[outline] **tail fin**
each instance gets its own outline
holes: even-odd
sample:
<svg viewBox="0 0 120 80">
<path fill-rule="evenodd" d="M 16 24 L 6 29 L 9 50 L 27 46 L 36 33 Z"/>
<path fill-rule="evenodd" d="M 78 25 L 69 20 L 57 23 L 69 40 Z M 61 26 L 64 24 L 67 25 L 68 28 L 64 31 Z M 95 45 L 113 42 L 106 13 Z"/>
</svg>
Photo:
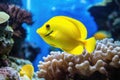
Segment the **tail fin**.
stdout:
<svg viewBox="0 0 120 80">
<path fill-rule="evenodd" d="M 92 53 L 94 51 L 96 44 L 96 39 L 94 37 L 90 37 L 92 38 L 87 39 L 85 43 L 85 47 L 88 53 Z"/>
</svg>

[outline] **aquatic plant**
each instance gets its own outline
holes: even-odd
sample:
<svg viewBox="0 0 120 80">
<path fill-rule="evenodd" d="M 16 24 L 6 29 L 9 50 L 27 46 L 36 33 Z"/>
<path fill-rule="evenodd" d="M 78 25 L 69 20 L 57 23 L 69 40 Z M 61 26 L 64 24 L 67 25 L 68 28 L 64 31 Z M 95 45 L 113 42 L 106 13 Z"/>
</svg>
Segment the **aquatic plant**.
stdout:
<svg viewBox="0 0 120 80">
<path fill-rule="evenodd" d="M 39 67 L 38 76 L 40 78 L 45 78 L 45 80 L 119 80 L 120 78 L 119 73 L 120 75 L 120 41 L 115 41 L 112 39 L 102 39 L 104 40 L 97 41 L 96 48 L 92 54 L 88 54 L 85 50 L 82 55 L 76 56 L 63 52 L 51 52 L 51 54 L 46 57 L 44 57 L 44 62 L 40 61 L 40 64 L 37 66 Z"/>
</svg>

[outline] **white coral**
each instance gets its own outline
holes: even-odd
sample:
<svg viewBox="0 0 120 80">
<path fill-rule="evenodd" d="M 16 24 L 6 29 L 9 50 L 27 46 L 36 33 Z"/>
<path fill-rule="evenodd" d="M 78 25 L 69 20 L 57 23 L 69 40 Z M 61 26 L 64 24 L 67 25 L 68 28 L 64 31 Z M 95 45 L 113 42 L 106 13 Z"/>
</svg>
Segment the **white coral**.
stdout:
<svg viewBox="0 0 120 80">
<path fill-rule="evenodd" d="M 64 52 L 60 53 L 62 52 L 51 52 L 51 54 L 46 57 L 44 57 L 44 62 L 40 62 L 39 66 L 38 66 L 40 70 L 39 72 L 38 70 L 38 77 L 43 78 L 45 78 L 47 80 L 62 80 L 62 79 L 64 80 L 69 77 L 71 76 L 75 76 L 75 74 L 77 74 L 85 76 L 90 76 L 95 72 L 97 71 L 102 74 L 107 75 L 108 75 L 107 73 L 106 66 L 111 66 L 115 68 L 120 68 L 120 46 L 119 41 L 115 41 L 112 39 L 102 39 L 104 40 L 97 41 L 96 49 L 95 49 L 93 53 L 89 54 L 87 52 L 83 52 L 83 54 L 81 55 L 75 56 Z M 63 76 L 61 79 L 61 75 Z"/>
</svg>

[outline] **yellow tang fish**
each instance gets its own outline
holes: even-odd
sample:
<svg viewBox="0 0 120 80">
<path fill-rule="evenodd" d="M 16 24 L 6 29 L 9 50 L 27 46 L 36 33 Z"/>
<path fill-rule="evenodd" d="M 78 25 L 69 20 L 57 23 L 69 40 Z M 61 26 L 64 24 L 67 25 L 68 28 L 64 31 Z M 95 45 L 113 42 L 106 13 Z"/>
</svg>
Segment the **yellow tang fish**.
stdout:
<svg viewBox="0 0 120 80">
<path fill-rule="evenodd" d="M 84 51 L 84 47 L 89 53 L 92 53 L 94 50 L 96 43 L 96 41 L 94 37 L 92 37 L 88 39 L 86 39 L 87 37 L 87 31 L 85 26 L 79 21 L 75 19 L 65 16 L 56 16 L 52 18 L 41 27 L 38 30 L 37 28 L 37 32 L 42 38 L 45 42 L 53 46 L 61 49 L 67 52 L 75 55 L 79 55 L 83 53 L 82 52 Z"/>
<path fill-rule="evenodd" d="M 34 68 L 31 64 L 27 64 L 23 66 L 22 67 L 19 73 L 20 73 L 20 76 L 23 76 L 26 80 L 32 80 L 32 79 L 34 72 Z M 28 77 L 30 79 L 26 79 Z"/>
<path fill-rule="evenodd" d="M 94 34 L 95 39 L 97 40 L 101 40 L 105 38 L 109 38 L 112 37 L 111 33 L 107 31 L 103 30 L 101 30 L 97 32 Z"/>
</svg>

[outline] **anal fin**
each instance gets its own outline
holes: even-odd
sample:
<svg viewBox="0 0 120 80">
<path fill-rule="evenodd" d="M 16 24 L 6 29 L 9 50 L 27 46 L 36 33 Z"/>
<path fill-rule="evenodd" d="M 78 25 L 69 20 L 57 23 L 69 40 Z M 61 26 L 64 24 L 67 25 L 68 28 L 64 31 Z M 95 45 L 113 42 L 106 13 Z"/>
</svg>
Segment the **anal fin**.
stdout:
<svg viewBox="0 0 120 80">
<path fill-rule="evenodd" d="M 96 41 L 94 37 L 90 37 L 92 38 L 87 39 L 85 43 L 85 49 L 86 49 L 88 53 L 92 53 L 94 50 L 96 45 Z"/>
</svg>

